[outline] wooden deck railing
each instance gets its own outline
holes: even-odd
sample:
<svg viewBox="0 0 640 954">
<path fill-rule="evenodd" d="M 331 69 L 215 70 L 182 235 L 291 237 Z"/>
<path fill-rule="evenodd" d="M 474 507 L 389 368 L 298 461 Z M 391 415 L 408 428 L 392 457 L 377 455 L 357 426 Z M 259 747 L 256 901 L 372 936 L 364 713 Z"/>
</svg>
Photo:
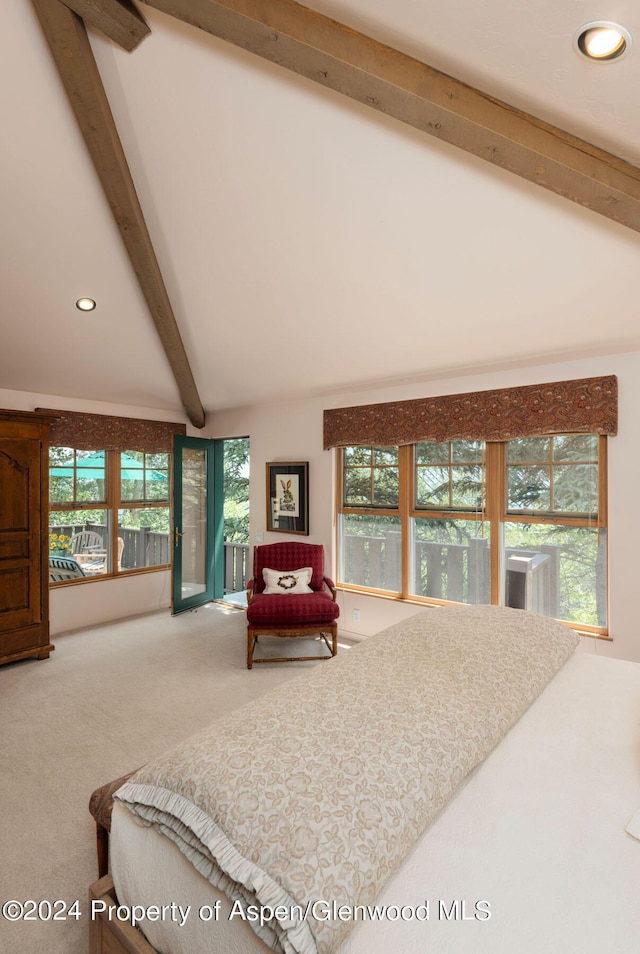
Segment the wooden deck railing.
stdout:
<svg viewBox="0 0 640 954">
<path fill-rule="evenodd" d="M 124 542 L 121 563 L 121 570 L 136 569 L 142 567 L 170 565 L 172 557 L 170 541 L 170 534 L 151 530 L 151 528 L 121 528 L 118 533 Z M 249 545 L 224 541 L 224 593 L 240 592 L 246 588 L 248 569 Z M 108 528 L 104 525 L 87 523 L 80 525 L 64 525 L 49 528 L 49 533 L 65 534 L 69 537 L 84 530 L 96 531 L 107 544 L 108 538 Z"/>
<path fill-rule="evenodd" d="M 490 554 L 488 540 L 484 538 L 471 538 L 468 543 L 453 544 L 419 540 L 414 541 L 412 595 L 455 602 L 478 604 L 490 602 Z M 505 551 L 506 567 L 506 605 L 526 609 L 548 616 L 557 616 L 559 611 L 559 547 L 543 545 L 539 551 L 509 549 Z M 398 532 L 394 531 L 380 536 L 344 535 L 343 581 L 377 589 L 398 590 L 401 540 Z"/>
<path fill-rule="evenodd" d="M 249 545 L 224 541 L 224 559 L 225 563 L 224 582 L 224 594 L 241 592 L 246 589 L 248 577 Z"/>
</svg>

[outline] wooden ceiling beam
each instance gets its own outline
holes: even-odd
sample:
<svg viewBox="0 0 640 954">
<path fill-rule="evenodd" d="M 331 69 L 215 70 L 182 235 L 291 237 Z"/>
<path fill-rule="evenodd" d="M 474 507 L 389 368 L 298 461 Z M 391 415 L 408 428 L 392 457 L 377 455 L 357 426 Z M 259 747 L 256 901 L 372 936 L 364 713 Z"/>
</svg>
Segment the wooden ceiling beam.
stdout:
<svg viewBox="0 0 640 954">
<path fill-rule="evenodd" d="M 200 428 L 204 426 L 205 416 L 187 356 L 115 124 L 82 19 L 59 0 L 31 0 L 35 9 L 113 214 L 176 381 L 186 413 L 194 426 Z"/>
<path fill-rule="evenodd" d="M 130 0 L 61 0 L 64 4 L 81 17 L 88 24 L 104 34 L 120 47 L 129 52 L 136 48 L 139 44 L 151 31 L 141 14 Z"/>
<path fill-rule="evenodd" d="M 410 125 L 628 227 L 640 232 L 640 169 L 611 154 L 466 85 L 406 55 L 290 0 L 144 0 L 148 5 Z"/>
</svg>

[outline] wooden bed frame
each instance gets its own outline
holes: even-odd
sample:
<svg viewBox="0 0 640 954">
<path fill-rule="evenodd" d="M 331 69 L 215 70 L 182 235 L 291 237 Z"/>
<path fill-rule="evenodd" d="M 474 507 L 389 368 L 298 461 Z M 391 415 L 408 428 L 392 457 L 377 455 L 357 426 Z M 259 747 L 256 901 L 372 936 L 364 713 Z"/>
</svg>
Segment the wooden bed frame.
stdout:
<svg viewBox="0 0 640 954">
<path fill-rule="evenodd" d="M 141 932 L 129 923 L 114 919 L 109 921 L 108 910 L 117 906 L 118 902 L 113 882 L 111 875 L 106 875 L 91 885 L 89 889 L 89 910 L 92 910 L 92 902 L 98 900 L 106 903 L 108 909 L 91 918 L 90 929 L 89 950 L 90 954 L 157 954 L 156 950 L 149 944 Z"/>
</svg>

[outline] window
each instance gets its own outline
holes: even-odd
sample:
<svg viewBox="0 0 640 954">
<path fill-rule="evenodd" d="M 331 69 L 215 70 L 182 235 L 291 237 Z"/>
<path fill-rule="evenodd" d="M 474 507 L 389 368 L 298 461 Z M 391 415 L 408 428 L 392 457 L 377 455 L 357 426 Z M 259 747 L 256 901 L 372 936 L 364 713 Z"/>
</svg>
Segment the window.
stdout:
<svg viewBox="0 0 640 954">
<path fill-rule="evenodd" d="M 606 452 L 606 439 L 591 435 L 578 434 L 514 440 L 506 444 L 506 485 L 503 530 L 506 571 L 506 596 L 508 605 L 519 605 L 526 599 L 538 612 L 576 623 L 606 628 L 606 530 L 604 498 L 604 463 Z"/>
<path fill-rule="evenodd" d="M 343 581 L 352 584 L 398 592 L 402 585 L 401 573 L 402 567 L 401 553 L 402 523 L 400 513 L 400 458 L 403 450 L 396 447 L 346 447 L 343 453 L 342 495 L 344 507 L 341 516 L 340 576 Z"/>
<path fill-rule="evenodd" d="M 70 447 L 52 446 L 50 450 L 50 501 L 49 544 L 51 557 L 71 558 L 81 568 L 78 577 L 98 577 L 171 564 L 169 453 L 147 453 L 133 449 L 122 452 L 110 450 L 79 450 Z"/>
<path fill-rule="evenodd" d="M 528 609 L 597 633 L 606 632 L 606 438 L 591 434 L 561 434 L 488 443 L 479 440 L 425 441 L 401 447 L 348 446 L 339 452 L 339 583 L 348 589 L 365 589 L 388 596 L 420 602 L 493 603 Z"/>
<path fill-rule="evenodd" d="M 410 595 L 454 602 L 481 603 L 490 601 L 489 547 L 490 527 L 486 510 L 486 463 L 484 442 L 461 440 L 442 443 L 422 442 L 413 446 L 413 503 L 410 526 L 411 540 L 411 560 Z"/>
</svg>

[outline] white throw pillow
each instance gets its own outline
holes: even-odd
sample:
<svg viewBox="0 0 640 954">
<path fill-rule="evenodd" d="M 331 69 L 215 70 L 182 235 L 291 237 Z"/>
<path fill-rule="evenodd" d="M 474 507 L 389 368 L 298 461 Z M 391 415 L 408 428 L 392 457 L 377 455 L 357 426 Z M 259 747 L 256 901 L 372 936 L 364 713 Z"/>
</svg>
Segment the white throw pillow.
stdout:
<svg viewBox="0 0 640 954">
<path fill-rule="evenodd" d="M 275 570 L 268 568 L 263 568 L 263 577 L 265 584 L 264 594 L 283 594 L 290 593 L 295 594 L 310 593 L 314 592 L 309 585 L 313 572 L 313 567 L 306 567 L 288 571 Z"/>
</svg>

